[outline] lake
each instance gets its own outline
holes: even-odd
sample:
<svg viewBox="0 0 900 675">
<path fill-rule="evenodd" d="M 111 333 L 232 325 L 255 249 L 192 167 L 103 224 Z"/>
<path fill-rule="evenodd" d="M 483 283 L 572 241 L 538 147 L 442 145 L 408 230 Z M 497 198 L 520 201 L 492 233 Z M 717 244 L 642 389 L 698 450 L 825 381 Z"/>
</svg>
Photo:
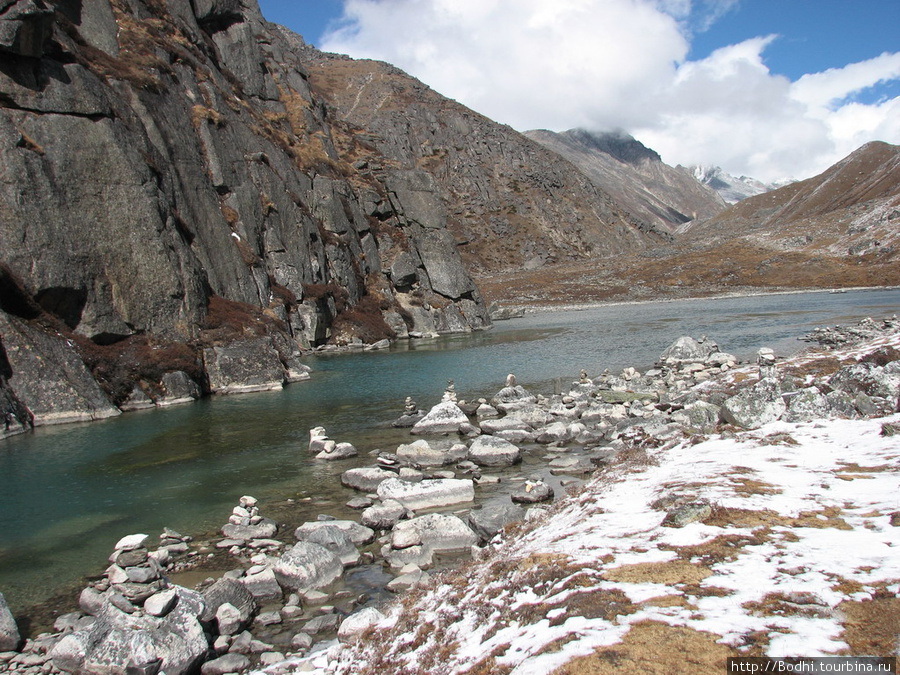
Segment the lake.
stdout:
<svg viewBox="0 0 900 675">
<path fill-rule="evenodd" d="M 493 330 L 399 344 L 383 352 L 308 356 L 305 360 L 313 369 L 311 381 L 293 384 L 281 391 L 205 399 L 185 406 L 131 413 L 103 422 L 48 427 L 0 441 L 0 493 L 4 494 L 0 535 L 0 588 L 15 613 L 81 584 L 86 575 L 101 573 L 116 541 L 125 534 L 145 532 L 155 537 L 166 526 L 187 534 L 211 533 L 224 524 L 241 494 L 257 496 L 262 514 L 296 525 L 321 513 L 351 517 L 344 504 L 353 494 L 339 484 L 339 473 L 351 467 L 371 464 L 370 450 L 392 450 L 410 438 L 408 431 L 392 429 L 388 423 L 401 414 L 405 397 L 410 395 L 425 409 L 437 403 L 451 378 L 461 399 L 488 398 L 503 386 L 507 373 L 515 373 L 520 384 L 536 392 L 563 391 L 583 368 L 593 377 L 605 369 L 646 368 L 680 335 L 709 336 L 725 351 L 749 361 L 760 347 L 769 346 L 784 357 L 806 346 L 796 338 L 819 326 L 855 322 L 867 316 L 882 318 L 900 311 L 900 289 L 839 293 L 812 293 L 611 305 L 575 311 L 544 312 L 497 324 Z M 351 442 L 360 450 L 360 458 L 336 462 L 316 461 L 307 454 L 308 430 L 321 424 L 334 440 Z"/>
</svg>

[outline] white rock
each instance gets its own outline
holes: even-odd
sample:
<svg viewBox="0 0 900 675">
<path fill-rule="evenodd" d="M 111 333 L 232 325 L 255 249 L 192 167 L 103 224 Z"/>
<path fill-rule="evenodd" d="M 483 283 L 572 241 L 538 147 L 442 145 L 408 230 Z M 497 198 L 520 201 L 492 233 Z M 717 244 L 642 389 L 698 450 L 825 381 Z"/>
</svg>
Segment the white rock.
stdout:
<svg viewBox="0 0 900 675">
<path fill-rule="evenodd" d="M 350 642 L 357 638 L 372 627 L 385 619 L 385 617 L 380 611 L 373 607 L 368 607 L 347 617 L 341 624 L 338 630 L 338 637 L 341 642 Z"/>
<path fill-rule="evenodd" d="M 382 482 L 378 487 L 377 492 L 379 498 L 383 501 L 393 499 L 412 511 L 430 508 L 446 506 L 461 503 L 474 501 L 474 486 L 472 481 L 467 479 L 438 479 L 426 480 L 416 483 L 409 483 L 398 478 L 393 478 Z"/>
<path fill-rule="evenodd" d="M 118 551 L 124 551 L 133 550 L 144 546 L 149 538 L 149 535 L 145 534 L 132 534 L 121 538 L 116 544 L 114 548 Z"/>
</svg>

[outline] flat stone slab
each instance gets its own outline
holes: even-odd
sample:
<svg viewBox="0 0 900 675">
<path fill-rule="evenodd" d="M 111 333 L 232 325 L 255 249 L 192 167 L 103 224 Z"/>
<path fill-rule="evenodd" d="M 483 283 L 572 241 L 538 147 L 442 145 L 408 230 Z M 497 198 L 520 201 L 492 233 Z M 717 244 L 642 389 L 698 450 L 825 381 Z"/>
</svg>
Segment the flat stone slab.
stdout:
<svg viewBox="0 0 900 675">
<path fill-rule="evenodd" d="M 474 501 L 474 486 L 473 481 L 466 479 L 430 479 L 415 483 L 409 483 L 398 478 L 394 478 L 383 482 L 378 487 L 377 494 L 382 501 L 391 499 L 396 501 L 412 511 Z"/>
</svg>

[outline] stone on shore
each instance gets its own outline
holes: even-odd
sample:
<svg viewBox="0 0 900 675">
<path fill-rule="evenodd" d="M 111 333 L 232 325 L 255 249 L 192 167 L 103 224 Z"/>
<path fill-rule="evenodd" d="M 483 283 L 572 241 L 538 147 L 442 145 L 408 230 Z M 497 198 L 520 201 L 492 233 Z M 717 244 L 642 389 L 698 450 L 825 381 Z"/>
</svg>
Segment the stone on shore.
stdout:
<svg viewBox="0 0 900 675">
<path fill-rule="evenodd" d="M 371 529 L 351 520 L 327 520 L 323 521 L 317 521 L 307 522 L 298 527 L 295 531 L 295 537 L 299 540 L 307 540 L 313 531 L 325 528 L 336 528 L 344 532 L 349 538 L 354 545 L 359 546 L 371 543 L 375 538 L 375 532 Z"/>
<path fill-rule="evenodd" d="M 411 433 L 417 435 L 456 433 L 460 426 L 469 422 L 468 417 L 462 409 L 452 400 L 444 400 L 436 405 L 420 420 L 412 427 Z"/>
<path fill-rule="evenodd" d="M 507 501 L 483 505 L 481 509 L 471 511 L 468 516 L 468 524 L 477 535 L 483 540 L 488 541 L 510 524 L 524 520 L 525 516 L 525 511 L 521 506 Z"/>
<path fill-rule="evenodd" d="M 264 518 L 262 521 L 256 524 L 240 524 L 228 523 L 222 527 L 221 532 L 226 538 L 247 541 L 255 539 L 268 539 L 274 537 L 277 531 L 277 525 L 273 520 Z"/>
<path fill-rule="evenodd" d="M 361 558 L 361 554 L 352 541 L 348 530 L 333 526 L 328 526 L 328 521 L 324 521 L 325 526 L 307 530 L 302 532 L 303 540 L 321 545 L 336 555 L 345 567 L 353 566 L 359 564 Z"/>
<path fill-rule="evenodd" d="M 107 602 L 99 612 L 96 620 L 90 627 L 64 635 L 48 653 L 55 667 L 66 672 L 83 673 L 165 672 L 169 675 L 186 675 L 194 671 L 208 652 L 208 643 L 199 618 L 204 609 L 204 602 L 201 594 L 174 585 L 178 599 L 171 611 L 162 619 L 148 615 L 129 614 Z"/>
<path fill-rule="evenodd" d="M 238 581 L 223 576 L 202 592 L 205 608 L 200 617 L 201 621 L 208 622 L 217 617 L 219 607 L 226 604 L 231 605 L 238 613 L 240 626 L 247 625 L 257 608 L 256 601 L 249 589 Z"/>
<path fill-rule="evenodd" d="M 10 609 L 2 593 L 0 593 L 0 652 L 16 650 L 21 638 L 17 625 Z"/>
<path fill-rule="evenodd" d="M 662 352 L 659 362 L 666 365 L 678 365 L 686 363 L 703 363 L 714 353 L 719 351 L 717 344 L 702 337 L 699 341 L 689 336 L 681 336 Z"/>
<path fill-rule="evenodd" d="M 400 549 L 420 544 L 429 548 L 434 552 L 447 552 L 468 550 L 477 543 L 478 537 L 466 523 L 457 516 L 447 514 L 435 513 L 418 517 L 398 523 L 392 532 L 391 543 L 393 548 Z"/>
<path fill-rule="evenodd" d="M 336 555 L 321 545 L 305 541 L 300 541 L 276 560 L 273 570 L 281 586 L 294 590 L 303 591 L 318 589 L 328 585 L 340 577 L 344 569 L 342 562 Z"/>
<path fill-rule="evenodd" d="M 361 514 L 360 518 L 362 525 L 378 530 L 387 530 L 392 528 L 410 511 L 398 501 L 388 499 L 379 504 L 372 505 L 364 510 Z"/>
<path fill-rule="evenodd" d="M 368 630 L 386 618 L 379 610 L 373 607 L 367 607 L 347 617 L 340 625 L 337 632 L 339 641 L 343 643 L 353 642 Z"/>
<path fill-rule="evenodd" d="M 397 473 L 376 467 L 352 468 L 342 473 L 340 482 L 347 487 L 363 492 L 370 493 L 376 491 L 381 482 L 393 478 L 397 478 Z"/>
<path fill-rule="evenodd" d="M 777 380 L 770 378 L 765 378 L 724 401 L 722 405 L 722 418 L 728 423 L 748 429 L 755 429 L 779 419 L 786 412 L 786 405 L 782 399 L 780 386 Z"/>
<path fill-rule="evenodd" d="M 492 399 L 490 403 L 492 407 L 503 412 L 509 412 L 527 404 L 532 404 L 537 400 L 535 396 L 526 391 L 521 385 L 513 385 L 502 388 Z"/>
<path fill-rule="evenodd" d="M 511 495 L 511 501 L 518 503 L 537 503 L 552 500 L 554 496 L 554 492 L 552 488 L 542 481 L 532 481 L 528 480 Z"/>
<path fill-rule="evenodd" d="M 201 668 L 201 675 L 225 675 L 229 673 L 239 673 L 247 670 L 250 666 L 250 660 L 247 656 L 237 653 L 229 653 L 215 659 L 205 662 Z"/>
<path fill-rule="evenodd" d="M 460 503 L 470 502 L 474 500 L 474 486 L 472 481 L 467 479 L 430 479 L 415 483 L 410 483 L 397 478 L 392 478 L 381 483 L 377 490 L 378 497 L 383 501 L 394 500 L 413 511 L 437 507 L 442 507 Z"/>
<path fill-rule="evenodd" d="M 481 466 L 510 466 L 522 461 L 522 452 L 520 448 L 508 441 L 498 437 L 485 435 L 475 439 L 469 449 L 467 459 Z"/>
<path fill-rule="evenodd" d="M 237 580 L 245 586 L 258 602 L 269 600 L 280 600 L 283 594 L 282 590 L 273 571 L 269 566 L 257 572 L 246 574 Z"/>
<path fill-rule="evenodd" d="M 396 455 L 402 462 L 425 467 L 432 467 L 449 465 L 465 457 L 467 451 L 465 445 L 461 443 L 437 442 L 430 442 L 424 439 L 420 439 L 408 444 L 401 444 L 397 449 Z"/>
</svg>

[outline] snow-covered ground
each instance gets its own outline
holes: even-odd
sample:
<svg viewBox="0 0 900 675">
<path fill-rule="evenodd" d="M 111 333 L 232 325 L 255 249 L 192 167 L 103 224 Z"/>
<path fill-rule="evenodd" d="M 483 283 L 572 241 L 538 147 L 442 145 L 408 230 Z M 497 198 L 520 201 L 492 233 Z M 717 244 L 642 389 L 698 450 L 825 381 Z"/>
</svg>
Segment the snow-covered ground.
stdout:
<svg viewBox="0 0 900 675">
<path fill-rule="evenodd" d="M 895 655 L 900 619 L 900 451 L 900 414 L 874 419 L 836 419 L 794 424 L 777 422 L 756 430 L 674 441 L 662 447 L 634 449 L 623 463 L 600 472 L 581 492 L 561 501 L 534 526 L 507 533 L 504 541 L 494 543 L 474 562 L 442 577 L 426 592 L 409 596 L 390 610 L 388 618 L 356 645 L 333 645 L 301 661 L 283 663 L 268 672 L 370 673 L 549 673 L 577 658 L 617 645 L 616 658 L 639 664 L 642 657 L 634 635 L 650 627 L 678 632 L 681 645 L 687 630 L 719 648 L 710 661 L 724 672 L 724 655 L 815 656 L 846 654 Z M 703 519 L 677 528 L 662 524 L 667 512 L 683 504 L 699 504 Z M 871 344 L 841 353 L 845 357 L 872 349 Z M 690 655 L 672 651 L 673 666 Z M 881 641 L 858 637 L 887 634 Z M 877 344 L 900 342 L 896 335 Z"/>
</svg>

